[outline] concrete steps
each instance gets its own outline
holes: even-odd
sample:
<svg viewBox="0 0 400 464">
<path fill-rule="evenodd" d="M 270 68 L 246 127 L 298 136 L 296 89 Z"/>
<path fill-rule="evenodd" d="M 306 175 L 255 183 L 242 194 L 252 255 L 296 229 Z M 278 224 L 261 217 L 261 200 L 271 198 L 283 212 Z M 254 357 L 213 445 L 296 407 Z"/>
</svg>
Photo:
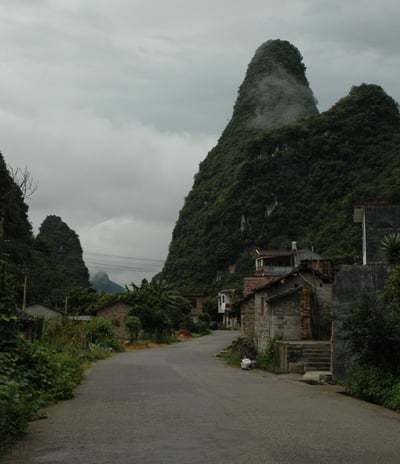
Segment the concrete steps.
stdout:
<svg viewBox="0 0 400 464">
<path fill-rule="evenodd" d="M 305 372 L 316 371 L 330 371 L 331 350 L 330 343 L 326 342 L 327 343 L 316 343 L 304 345 L 302 346 L 301 361 Z"/>
</svg>

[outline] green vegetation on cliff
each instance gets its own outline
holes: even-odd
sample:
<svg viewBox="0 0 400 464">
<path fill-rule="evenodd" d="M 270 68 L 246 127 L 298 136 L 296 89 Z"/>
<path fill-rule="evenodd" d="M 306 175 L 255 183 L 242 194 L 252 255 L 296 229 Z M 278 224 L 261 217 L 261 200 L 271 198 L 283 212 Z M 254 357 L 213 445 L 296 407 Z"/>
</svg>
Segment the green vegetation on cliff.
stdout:
<svg viewBox="0 0 400 464">
<path fill-rule="evenodd" d="M 252 263 L 248 259 L 250 250 L 256 245 L 265 248 L 288 248 L 294 239 L 302 247 L 314 247 L 320 253 L 338 262 L 353 262 L 361 252 L 361 234 L 358 226 L 353 224 L 352 216 L 354 205 L 380 200 L 398 202 L 400 198 L 399 174 L 400 170 L 400 119 L 397 104 L 379 86 L 363 84 L 353 89 L 326 113 L 318 114 L 312 93 L 308 86 L 300 53 L 290 43 L 277 40 L 267 42 L 259 48 L 249 66 L 235 105 L 233 115 L 217 145 L 200 165 L 193 187 L 185 201 L 174 230 L 167 260 L 163 272 L 167 280 L 186 288 L 207 287 L 214 283 L 217 273 L 227 273 L 229 265 L 236 264 L 237 278 L 251 270 Z"/>
</svg>

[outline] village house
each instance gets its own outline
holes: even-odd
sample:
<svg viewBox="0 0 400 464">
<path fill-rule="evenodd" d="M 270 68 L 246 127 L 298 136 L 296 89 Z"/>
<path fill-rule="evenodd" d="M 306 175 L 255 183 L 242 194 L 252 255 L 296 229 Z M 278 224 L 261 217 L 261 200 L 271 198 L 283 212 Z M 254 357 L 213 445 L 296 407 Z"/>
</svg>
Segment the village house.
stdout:
<svg viewBox="0 0 400 464">
<path fill-rule="evenodd" d="M 94 315 L 102 318 L 106 320 L 110 323 L 113 330 L 117 338 L 124 341 L 130 338 L 128 330 L 125 325 L 125 320 L 128 314 L 132 307 L 128 304 L 122 301 L 115 301 L 107 304 L 95 311 Z"/>
<path fill-rule="evenodd" d="M 222 318 L 222 322 L 223 326 L 229 329 L 238 329 L 238 321 L 237 316 L 232 310 L 232 299 L 234 295 L 234 289 L 224 289 L 219 292 L 217 296 L 218 300 L 218 314 L 220 314 Z"/>
<path fill-rule="evenodd" d="M 189 301 L 191 314 L 193 321 L 196 322 L 199 320 L 199 315 L 203 313 L 203 309 L 204 295 L 202 292 L 185 292 L 181 294 L 183 295 L 182 296 Z"/>
<path fill-rule="evenodd" d="M 31 304 L 33 305 L 26 306 L 24 310 L 25 313 L 36 318 L 43 318 L 44 320 L 48 320 L 61 319 L 63 314 L 59 311 L 51 308 L 45 305 L 39 304 Z"/>
<path fill-rule="evenodd" d="M 334 270 L 332 262 L 323 258 L 312 250 L 297 250 L 297 244 L 293 242 L 291 250 L 287 251 L 272 250 L 264 251 L 256 249 L 253 254 L 255 261 L 255 276 L 246 278 L 244 282 L 244 297 L 241 307 L 241 335 L 250 339 L 260 353 L 264 351 L 273 338 L 281 340 L 281 368 L 288 371 L 290 360 L 300 360 L 304 343 L 319 340 L 325 354 L 324 368 L 329 369 L 330 365 L 331 302 L 332 289 Z M 296 356 L 292 355 L 295 350 Z"/>
<path fill-rule="evenodd" d="M 330 332 L 330 323 L 331 297 L 333 278 L 333 273 L 325 274 L 318 270 L 308 263 L 304 263 L 286 274 L 278 276 L 255 288 L 245 296 L 242 308 L 242 331 L 244 335 L 254 337 L 259 350 L 264 350 L 269 342 L 275 337 L 285 340 L 318 340 L 322 339 L 329 340 Z"/>
</svg>

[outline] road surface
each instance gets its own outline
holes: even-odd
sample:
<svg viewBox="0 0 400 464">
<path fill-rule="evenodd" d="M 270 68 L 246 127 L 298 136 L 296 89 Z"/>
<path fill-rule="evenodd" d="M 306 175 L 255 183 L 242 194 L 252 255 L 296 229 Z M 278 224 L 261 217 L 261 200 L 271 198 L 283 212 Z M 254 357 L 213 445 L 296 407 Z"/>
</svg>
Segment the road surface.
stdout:
<svg viewBox="0 0 400 464">
<path fill-rule="evenodd" d="M 7 464 L 71 464 L 75 463 L 96 464 L 235 464 L 304 463 L 398 464 L 400 460 L 400 415 L 382 408 L 353 399 L 337 392 L 338 388 L 331 386 L 314 386 L 259 371 L 244 371 L 230 367 L 215 356 L 222 348 L 226 347 L 237 334 L 229 331 L 215 331 L 210 335 L 169 346 L 119 354 L 100 362 L 86 373 L 84 381 L 77 389 L 75 398 L 47 408 L 48 418 L 31 423 L 27 438 L 17 445 L 3 462 Z"/>
</svg>

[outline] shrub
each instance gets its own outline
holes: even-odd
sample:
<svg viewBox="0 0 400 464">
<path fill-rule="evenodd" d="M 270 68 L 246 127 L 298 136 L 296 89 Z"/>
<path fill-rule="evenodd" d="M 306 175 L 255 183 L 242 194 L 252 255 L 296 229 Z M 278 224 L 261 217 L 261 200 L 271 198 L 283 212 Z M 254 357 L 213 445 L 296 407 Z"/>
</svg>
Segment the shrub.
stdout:
<svg viewBox="0 0 400 464">
<path fill-rule="evenodd" d="M 116 351 L 122 351 L 123 349 L 120 342 L 116 337 L 110 323 L 102 317 L 97 317 L 92 319 L 84 325 L 84 330 L 86 337 L 89 346 L 96 346 L 104 348 L 110 348 Z"/>
<path fill-rule="evenodd" d="M 12 352 L 0 352 L 0 442 L 5 446 L 17 437 L 25 430 L 27 423 L 37 415 L 39 409 L 48 403 L 72 397 L 74 387 L 81 380 L 82 370 L 80 361 L 62 353 L 57 353 L 48 347 L 37 343 L 31 343 L 20 339 L 16 349 Z"/>
<path fill-rule="evenodd" d="M 346 391 L 349 395 L 359 399 L 380 405 L 384 405 L 390 399 L 392 395 L 391 391 L 393 387 L 394 379 L 392 375 L 377 367 L 359 364 L 355 364 L 347 370 L 347 374 L 345 384 Z"/>
<path fill-rule="evenodd" d="M 130 343 L 132 343 L 136 340 L 138 339 L 139 331 L 141 330 L 142 326 L 140 319 L 136 316 L 127 316 L 125 320 L 125 325 L 127 328 L 129 332 L 130 336 Z"/>
<path fill-rule="evenodd" d="M 384 404 L 384 406 L 395 411 L 400 412 L 400 378 L 397 378 L 397 380 L 392 386 L 390 390 L 389 395 Z"/>
</svg>

